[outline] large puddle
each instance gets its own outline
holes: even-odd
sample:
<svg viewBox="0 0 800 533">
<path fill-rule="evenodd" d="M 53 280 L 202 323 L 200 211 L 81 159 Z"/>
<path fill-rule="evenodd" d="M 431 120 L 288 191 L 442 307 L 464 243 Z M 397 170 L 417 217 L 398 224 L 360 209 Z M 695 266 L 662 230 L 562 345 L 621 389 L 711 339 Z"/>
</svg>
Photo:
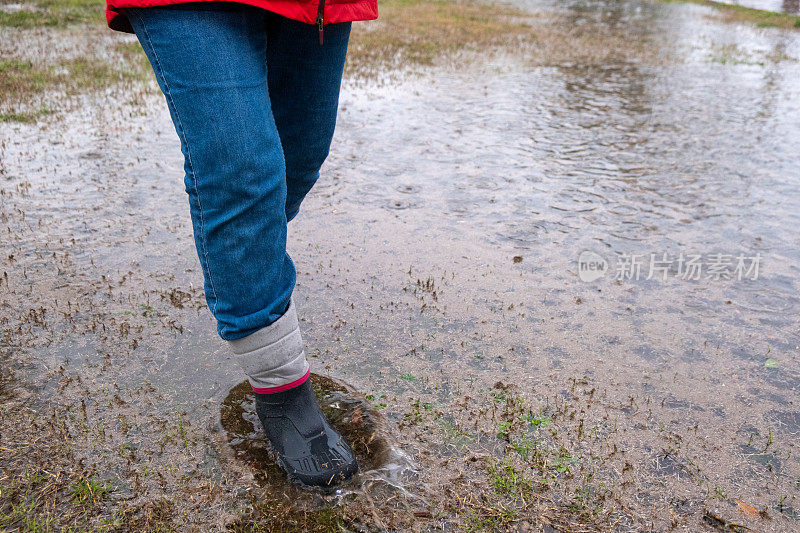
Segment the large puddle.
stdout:
<svg viewBox="0 0 800 533">
<path fill-rule="evenodd" d="M 527 8 L 568 18 L 575 32 L 606 32 L 644 47 L 627 62 L 567 61 L 542 66 L 508 54 L 465 68 L 436 67 L 386 83 L 345 81 L 335 142 L 321 181 L 290 228 L 290 250 L 298 268 L 297 302 L 312 370 L 346 380 L 352 387 L 320 377 L 318 393 L 334 421 L 355 441 L 364 465 L 362 476 L 335 495 L 304 495 L 283 481 L 258 433 L 248 390 L 216 334 L 204 302 L 181 180 L 182 162 L 167 111 L 157 94 L 94 102 L 50 125 L 0 124 L 0 203 L 4 249 L 0 264 L 3 349 L 19 380 L 36 383 L 34 394 L 76 403 L 76 432 L 86 436 L 86 457 L 108 472 L 121 460 L 142 479 L 133 489 L 179 494 L 186 479 L 213 478 L 220 488 L 247 472 L 262 490 L 285 494 L 313 510 L 366 493 L 376 509 L 402 500 L 416 524 L 447 516 L 480 521 L 499 513 L 492 502 L 522 489 L 495 484 L 506 458 L 537 483 L 537 494 L 623 529 L 725 527 L 738 522 L 760 531 L 794 531 L 798 527 L 800 358 L 800 158 L 800 41 L 796 33 L 712 22 L 698 6 L 642 2 L 520 3 Z M 589 282 L 577 260 L 582 254 L 607 268 Z M 136 458 L 115 450 L 135 445 Z M 91 439 L 95 427 L 103 427 L 103 440 Z M 163 464 L 165 483 L 151 474 Z M 544 516 L 521 507 L 520 517 Z M 224 439 L 207 439 L 217 428 Z"/>
</svg>

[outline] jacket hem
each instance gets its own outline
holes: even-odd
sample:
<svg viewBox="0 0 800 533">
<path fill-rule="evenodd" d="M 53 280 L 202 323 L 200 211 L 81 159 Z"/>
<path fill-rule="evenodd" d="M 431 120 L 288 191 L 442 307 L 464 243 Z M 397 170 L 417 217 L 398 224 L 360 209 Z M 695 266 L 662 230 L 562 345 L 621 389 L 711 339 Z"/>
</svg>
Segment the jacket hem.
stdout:
<svg viewBox="0 0 800 533">
<path fill-rule="evenodd" d="M 317 7 L 315 2 L 299 2 L 295 0 L 222 0 L 244 4 L 263 9 L 291 19 L 310 24 L 315 24 Z M 325 23 L 372 20 L 378 17 L 377 0 L 337 1 L 326 0 L 326 14 Z M 114 30 L 133 34 L 133 30 L 124 12 L 125 8 L 134 7 L 155 7 L 202 1 L 219 1 L 217 0 L 109 0 L 107 4 L 106 17 L 108 27 Z"/>
</svg>

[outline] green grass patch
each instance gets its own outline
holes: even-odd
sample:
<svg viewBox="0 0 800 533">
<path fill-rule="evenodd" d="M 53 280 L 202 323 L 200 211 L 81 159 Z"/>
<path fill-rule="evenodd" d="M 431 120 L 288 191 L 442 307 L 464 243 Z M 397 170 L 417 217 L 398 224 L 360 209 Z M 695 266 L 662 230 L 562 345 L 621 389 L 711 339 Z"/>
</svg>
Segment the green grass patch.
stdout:
<svg viewBox="0 0 800 533">
<path fill-rule="evenodd" d="M 85 506 L 93 506 L 103 499 L 105 495 L 109 490 L 109 485 L 99 481 L 95 475 L 82 477 L 68 489 L 68 493 L 72 495 L 76 503 Z"/>
<path fill-rule="evenodd" d="M 467 532 L 474 532 L 495 531 L 502 530 L 518 519 L 518 513 L 513 509 L 508 509 L 498 504 L 490 505 L 480 504 L 471 504 L 468 509 L 468 513 L 466 523 L 462 529 Z"/>
<path fill-rule="evenodd" d="M 57 26 L 59 23 L 59 18 L 52 14 L 44 12 L 32 11 L 18 11 L 12 12 L 0 11 L 0 25 L 9 27 L 30 28 L 48 26 Z"/>
<path fill-rule="evenodd" d="M 491 486 L 498 495 L 524 499 L 528 497 L 533 493 L 534 489 L 533 481 L 527 477 L 513 466 L 506 457 L 502 462 L 490 462 L 488 469 Z"/>
<path fill-rule="evenodd" d="M 116 83 L 126 81 L 143 81 L 143 74 L 135 69 L 115 67 L 104 61 L 85 57 L 79 57 L 60 63 L 60 70 L 67 71 L 60 75 L 61 82 L 70 87 L 79 89 L 86 88 L 90 89 L 103 88 Z"/>
<path fill-rule="evenodd" d="M 106 87 L 115 83 L 125 81 L 142 81 L 145 77 L 144 72 L 137 68 L 115 67 L 102 60 L 86 57 L 78 57 L 61 61 L 52 65 L 35 65 L 29 61 L 13 60 L 0 61 L 0 102 L 20 100 L 50 88 L 73 89 L 89 89 Z"/>
<path fill-rule="evenodd" d="M 243 518 L 229 528 L 228 530 L 236 533 L 305 531 L 311 533 L 330 533 L 355 530 L 353 523 L 348 517 L 345 509 L 340 507 L 329 507 L 314 511 L 298 510 L 289 503 L 266 497 L 257 502 L 254 506 L 249 516 Z"/>
<path fill-rule="evenodd" d="M 51 69 L 44 69 L 34 66 L 30 61 L 12 60 L 0 60 L 0 94 L 3 99 L 14 99 L 26 95 L 39 92 L 45 88 L 57 82 L 58 78 Z"/>
<path fill-rule="evenodd" d="M 733 5 L 720 2 L 713 0 L 659 0 L 668 3 L 690 3 L 712 7 L 720 11 L 725 21 L 730 22 L 745 22 L 753 24 L 759 27 L 776 27 L 786 29 L 800 29 L 800 16 L 791 14 L 767 11 L 738 5 Z"/>
<path fill-rule="evenodd" d="M 105 2 L 98 0 L 37 0 L 28 4 L 30 9 L 8 12 L 0 9 L 0 25 L 4 26 L 25 28 L 65 26 L 75 24 L 102 24 L 105 20 Z"/>
<path fill-rule="evenodd" d="M 135 55 L 131 51 L 131 59 L 122 61 L 117 65 L 113 65 L 107 61 L 88 57 L 79 57 L 61 60 L 54 64 L 37 65 L 29 61 L 13 59 L 0 61 L 0 122 L 33 122 L 55 111 L 45 107 L 26 111 L 21 105 L 50 90 L 58 90 L 67 93 L 84 92 L 106 88 L 121 82 L 145 81 L 151 74 L 143 54 Z"/>
<path fill-rule="evenodd" d="M 42 108 L 33 112 L 20 112 L 0 113 L 0 123 L 5 122 L 32 123 L 45 116 L 53 113 L 52 109 Z"/>
</svg>

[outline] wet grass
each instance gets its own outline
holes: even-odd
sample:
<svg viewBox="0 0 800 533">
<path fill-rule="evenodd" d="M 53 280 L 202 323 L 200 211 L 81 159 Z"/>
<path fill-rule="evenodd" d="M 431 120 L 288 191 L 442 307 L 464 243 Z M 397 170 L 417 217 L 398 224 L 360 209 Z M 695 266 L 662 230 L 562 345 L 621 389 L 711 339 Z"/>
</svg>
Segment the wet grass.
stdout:
<svg viewBox="0 0 800 533">
<path fill-rule="evenodd" d="M 174 502 L 163 489 L 173 485 L 180 486 L 181 498 L 211 501 L 220 492 L 214 481 L 199 490 L 180 462 L 198 456 L 199 445 L 182 412 L 176 413 L 174 420 L 149 417 L 152 427 L 169 438 L 160 450 L 155 436 L 146 446 L 132 448 L 118 445 L 127 441 L 126 430 L 118 434 L 112 424 L 93 422 L 103 401 L 87 392 L 79 403 L 69 402 L 52 410 L 33 409 L 12 396 L 3 399 L 5 409 L 0 412 L 0 531 L 48 532 L 65 531 L 173 531 L 182 529 L 182 514 L 191 504 L 184 501 L 181 513 L 176 512 Z M 99 468 L 95 462 L 99 457 L 112 458 L 117 466 Z M 157 456 L 172 456 L 170 460 L 157 464 L 150 462 Z M 115 448 L 124 450 L 121 454 L 112 453 Z"/>
<path fill-rule="evenodd" d="M 462 526 L 462 530 L 467 532 L 492 531 L 501 530 L 509 526 L 518 519 L 518 514 L 515 510 L 506 508 L 499 504 L 490 504 L 471 502 L 468 506 L 466 523 Z"/>
<path fill-rule="evenodd" d="M 93 473 L 85 471 L 79 462 L 74 462 L 68 440 L 64 438 L 63 427 L 57 423 L 40 425 L 28 418 L 28 426 L 20 425 L 18 417 L 5 414 L 0 421 L 0 431 L 3 435 L 3 445 L 0 449 L 0 462 L 4 465 L 0 469 L 0 531 L 30 531 L 87 530 L 110 490 L 108 484 L 103 482 Z M 9 438 L 8 424 L 13 424 L 15 434 L 13 439 Z"/>
<path fill-rule="evenodd" d="M 0 93 L 10 99 L 17 99 L 24 95 L 34 92 L 39 92 L 56 83 L 58 76 L 50 69 L 45 69 L 36 67 L 29 61 L 24 61 L 12 59 L 0 61 Z"/>
<path fill-rule="evenodd" d="M 529 497 L 533 494 L 534 488 L 533 480 L 529 478 L 522 472 L 512 464 L 508 457 L 499 462 L 495 461 L 490 462 L 488 469 L 491 484 L 493 488 L 498 495 L 524 499 Z"/>
<path fill-rule="evenodd" d="M 4 5 L 0 3 L 0 26 L 23 28 L 50 27 L 66 26 L 75 24 L 102 23 L 104 19 L 105 2 L 97 0 L 35 0 L 34 2 L 24 3 L 24 9 L 13 11 L 7 11 L 3 9 Z"/>
<path fill-rule="evenodd" d="M 149 74 L 143 54 L 139 57 L 128 43 L 121 43 L 120 51 L 124 56 L 128 55 L 131 59 L 116 67 L 106 60 L 89 57 L 78 57 L 62 60 L 49 64 L 35 64 L 28 60 L 9 59 L 0 61 L 0 122 L 33 122 L 57 111 L 49 106 L 42 106 L 32 110 L 26 109 L 28 103 L 50 91 L 58 91 L 67 95 L 99 90 L 124 82 L 140 82 L 145 80 Z"/>
<path fill-rule="evenodd" d="M 150 64 L 139 42 L 137 41 L 118 42 L 114 48 L 122 57 L 125 63 L 131 66 L 138 72 L 145 73 L 149 76 L 150 70 Z M 187 296 L 185 294 L 173 294 L 171 297 L 179 304 Z"/>
<path fill-rule="evenodd" d="M 457 496 L 461 528 L 466 531 L 500 530 L 542 522 L 559 524 L 562 531 L 596 531 L 610 511 L 605 501 L 603 487 L 595 482 L 594 472 L 606 468 L 613 453 L 607 448 L 586 456 L 582 449 L 592 447 L 599 450 L 605 447 L 597 431 L 583 431 L 584 421 L 575 419 L 575 411 L 565 405 L 554 408 L 547 403 L 535 406 L 514 387 L 497 382 L 493 387 L 479 389 L 476 397 L 471 395 L 463 410 L 444 407 L 418 398 L 411 401 L 400 426 L 405 429 L 420 429 L 426 440 L 441 441 L 440 455 L 474 467 L 473 479 L 483 479 L 483 483 L 474 481 L 469 492 Z"/>
<path fill-rule="evenodd" d="M 750 23 L 760 27 L 772 27 L 796 30 L 800 30 L 800 16 L 786 13 L 768 11 L 737 5 L 728 4 L 711 0 L 660 0 L 669 3 L 690 3 L 712 7 L 718 10 L 726 22 L 739 22 Z"/>
<path fill-rule="evenodd" d="M 74 484 L 70 486 L 67 492 L 72 496 L 77 504 L 87 506 L 92 506 L 100 502 L 109 489 L 109 484 L 101 482 L 96 475 L 81 476 Z"/>
<path fill-rule="evenodd" d="M 69 90 L 88 90 L 102 88 L 122 81 L 139 81 L 143 79 L 143 73 L 135 69 L 116 67 L 103 60 L 87 57 L 78 57 L 47 65 L 35 65 L 29 61 L 10 60 L 0 62 L 0 72 L 3 76 L 0 80 L 0 93 L 7 99 L 17 99 L 53 88 L 59 88 Z"/>
<path fill-rule="evenodd" d="M 464 50 L 474 50 L 492 46 L 510 46 L 531 33 L 531 27 L 525 20 L 529 15 L 513 7 L 466 1 L 428 0 L 388 0 L 381 3 L 381 15 L 377 21 L 354 25 L 348 57 L 348 69 L 361 74 L 386 67 L 432 65 L 438 57 Z"/>
<path fill-rule="evenodd" d="M 295 509 L 279 500 L 266 497 L 253 498 L 253 511 L 246 517 L 231 526 L 229 530 L 236 533 L 254 533 L 258 532 L 273 533 L 287 533 L 297 531 L 304 531 L 316 533 L 330 533 L 355 530 L 353 522 L 349 519 L 345 510 L 340 507 L 332 507 L 311 511 L 304 511 Z"/>
<path fill-rule="evenodd" d="M 103 88 L 116 83 L 127 81 L 142 81 L 144 78 L 141 72 L 134 69 L 115 67 L 105 61 L 87 57 L 80 57 L 60 63 L 55 69 L 57 73 L 59 83 L 71 89 L 96 89 Z"/>
<path fill-rule="evenodd" d="M 0 113 L 0 123 L 5 122 L 30 123 L 35 122 L 39 119 L 53 113 L 52 109 L 42 108 L 35 111 L 29 112 L 20 112 Z"/>
</svg>

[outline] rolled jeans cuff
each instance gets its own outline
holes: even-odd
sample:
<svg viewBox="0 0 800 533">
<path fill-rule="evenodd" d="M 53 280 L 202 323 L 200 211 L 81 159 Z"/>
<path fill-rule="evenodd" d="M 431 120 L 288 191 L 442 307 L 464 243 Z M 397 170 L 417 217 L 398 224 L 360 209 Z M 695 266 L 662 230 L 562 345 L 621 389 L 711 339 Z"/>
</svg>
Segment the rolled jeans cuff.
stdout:
<svg viewBox="0 0 800 533">
<path fill-rule="evenodd" d="M 228 342 L 234 354 L 234 358 L 248 377 L 250 384 L 256 392 L 263 393 L 278 392 L 302 383 L 308 377 L 309 367 L 305 354 L 294 302 L 291 299 L 288 309 L 277 321 L 243 338 Z"/>
</svg>

